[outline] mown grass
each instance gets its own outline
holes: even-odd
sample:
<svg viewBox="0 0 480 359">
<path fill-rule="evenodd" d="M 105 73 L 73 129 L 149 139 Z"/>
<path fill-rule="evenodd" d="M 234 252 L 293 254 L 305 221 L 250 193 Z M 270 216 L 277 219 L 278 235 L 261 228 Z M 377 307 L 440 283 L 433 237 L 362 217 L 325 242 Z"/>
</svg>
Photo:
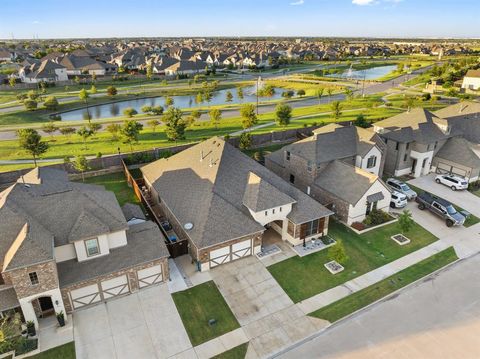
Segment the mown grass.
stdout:
<svg viewBox="0 0 480 359">
<path fill-rule="evenodd" d="M 215 356 L 211 359 L 244 359 L 246 355 L 248 347 L 248 342 L 247 342 L 231 349 L 225 352 Z"/>
<path fill-rule="evenodd" d="M 309 314 L 311 316 L 334 322 L 368 305 L 373 303 L 382 298 L 442 268 L 458 259 L 458 258 L 452 246 L 403 270 L 381 281 L 352 294 L 342 299 Z"/>
<path fill-rule="evenodd" d="M 34 359 L 76 359 L 75 346 L 75 342 L 71 342 L 66 344 L 50 349 L 40 353 L 29 357 L 29 358 Z"/>
</svg>

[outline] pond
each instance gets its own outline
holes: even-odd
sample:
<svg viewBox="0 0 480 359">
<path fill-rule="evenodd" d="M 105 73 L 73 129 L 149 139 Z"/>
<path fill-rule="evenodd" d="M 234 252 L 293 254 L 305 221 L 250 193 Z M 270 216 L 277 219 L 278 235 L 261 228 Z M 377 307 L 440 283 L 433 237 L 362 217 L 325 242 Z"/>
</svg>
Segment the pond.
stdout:
<svg viewBox="0 0 480 359">
<path fill-rule="evenodd" d="M 124 109 L 131 107 L 135 109 L 138 113 L 142 113 L 141 108 L 144 106 L 163 106 L 165 109 L 165 96 L 158 96 L 160 97 L 143 98 L 121 101 L 108 104 L 94 105 L 87 108 L 80 109 L 64 112 L 60 114 L 63 121 L 70 121 L 107 118 L 123 116 Z M 255 86 L 242 87 L 243 93 L 243 98 L 239 98 L 237 88 L 226 89 L 213 92 L 210 102 L 205 101 L 198 103 L 196 101 L 196 94 L 187 95 L 169 96 L 174 100 L 174 107 L 183 108 L 207 107 L 211 105 L 238 104 L 256 102 L 256 95 Z M 279 88 L 274 88 L 275 92 L 272 96 L 264 97 L 259 97 L 260 101 L 280 99 L 282 94 L 287 89 Z M 232 95 L 232 101 L 226 102 L 226 95 L 229 90 Z"/>
<path fill-rule="evenodd" d="M 384 66 L 380 66 L 367 69 L 363 70 L 355 70 L 349 69 L 341 73 L 325 75 L 328 77 L 345 78 L 361 80 L 365 79 L 366 80 L 375 80 L 380 78 L 392 72 L 397 69 L 397 65 L 388 65 Z"/>
</svg>

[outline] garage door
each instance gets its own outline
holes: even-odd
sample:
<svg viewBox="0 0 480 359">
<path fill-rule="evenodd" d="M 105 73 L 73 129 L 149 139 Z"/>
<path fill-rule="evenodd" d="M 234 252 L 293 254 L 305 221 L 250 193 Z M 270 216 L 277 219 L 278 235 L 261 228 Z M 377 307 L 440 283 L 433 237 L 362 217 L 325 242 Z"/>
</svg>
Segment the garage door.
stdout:
<svg viewBox="0 0 480 359">
<path fill-rule="evenodd" d="M 232 245 L 232 260 L 235 260 L 252 254 L 252 251 L 251 240 L 247 240 L 242 242 L 236 243 Z"/>
<path fill-rule="evenodd" d="M 163 281 L 162 265 L 158 265 L 154 266 L 140 270 L 137 272 L 139 284 L 139 287 L 142 288 L 153 284 L 160 283 Z"/>
<path fill-rule="evenodd" d="M 101 288 L 104 299 L 108 299 L 120 295 L 125 294 L 130 292 L 128 284 L 127 275 L 123 275 L 107 280 L 101 282 Z"/>
<path fill-rule="evenodd" d="M 80 308 L 86 305 L 92 304 L 100 301 L 101 299 L 99 288 L 97 284 L 93 284 L 88 286 L 77 289 L 70 291 L 70 294 L 73 306 L 76 309 Z"/>
<path fill-rule="evenodd" d="M 442 174 L 445 173 L 450 173 L 464 177 L 466 177 L 467 173 L 467 171 L 457 167 L 441 162 L 439 162 L 437 166 L 437 172 Z"/>
<path fill-rule="evenodd" d="M 230 246 L 227 246 L 222 248 L 215 250 L 210 251 L 210 266 L 211 268 L 216 266 L 222 264 L 230 262 L 231 258 L 230 254 Z"/>
</svg>

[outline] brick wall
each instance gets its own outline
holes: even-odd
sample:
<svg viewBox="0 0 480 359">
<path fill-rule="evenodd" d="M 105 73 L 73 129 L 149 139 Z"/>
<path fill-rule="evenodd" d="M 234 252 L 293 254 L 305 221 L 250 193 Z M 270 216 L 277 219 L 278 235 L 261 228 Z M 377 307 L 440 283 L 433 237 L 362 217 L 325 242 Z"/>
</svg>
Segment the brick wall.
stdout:
<svg viewBox="0 0 480 359">
<path fill-rule="evenodd" d="M 52 289 L 58 288 L 59 284 L 56 263 L 53 261 L 48 262 L 31 266 L 14 270 L 4 273 L 4 277 L 8 278 L 8 282 L 12 284 L 17 294 L 18 298 L 22 298 L 39 294 Z M 36 272 L 40 284 L 32 285 L 28 274 L 33 272 Z"/>
<path fill-rule="evenodd" d="M 329 192 L 319 187 L 314 185 L 311 189 L 311 197 L 314 198 L 322 204 L 333 210 L 331 204 L 335 204 L 335 209 L 334 211 L 339 219 L 340 220 L 346 222 L 348 218 L 349 208 L 349 204 L 335 196 Z"/>
</svg>

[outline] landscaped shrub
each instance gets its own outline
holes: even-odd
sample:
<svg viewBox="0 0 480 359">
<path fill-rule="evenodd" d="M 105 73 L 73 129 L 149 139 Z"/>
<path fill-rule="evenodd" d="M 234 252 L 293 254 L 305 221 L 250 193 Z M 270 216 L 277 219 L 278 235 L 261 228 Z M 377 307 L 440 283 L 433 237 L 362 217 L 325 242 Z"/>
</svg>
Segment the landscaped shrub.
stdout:
<svg viewBox="0 0 480 359">
<path fill-rule="evenodd" d="M 374 226 L 382 224 L 392 219 L 392 217 L 387 213 L 383 211 L 379 210 L 372 210 L 368 216 L 364 219 L 363 223 L 367 226 Z"/>
</svg>

